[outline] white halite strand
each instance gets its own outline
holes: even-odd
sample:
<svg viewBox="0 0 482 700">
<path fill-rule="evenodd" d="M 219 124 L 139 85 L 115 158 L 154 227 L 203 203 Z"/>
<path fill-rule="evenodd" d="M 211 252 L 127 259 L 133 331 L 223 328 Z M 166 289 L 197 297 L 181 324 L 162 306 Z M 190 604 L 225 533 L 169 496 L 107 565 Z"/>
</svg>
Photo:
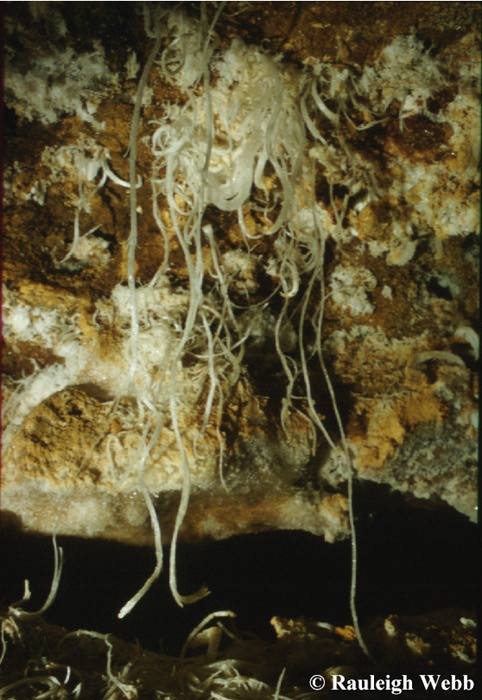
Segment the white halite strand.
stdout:
<svg viewBox="0 0 482 700">
<path fill-rule="evenodd" d="M 213 46 L 203 44 L 203 37 L 199 21 L 180 12 L 170 12 L 167 16 L 167 36 L 170 42 L 161 55 L 160 64 L 165 78 L 170 80 L 185 90 L 191 87 L 200 81 L 203 74 L 205 62 L 210 60 Z"/>
<path fill-rule="evenodd" d="M 137 223 L 137 202 L 136 185 L 138 178 L 136 172 L 137 148 L 137 136 L 143 99 L 143 94 L 152 66 L 161 46 L 161 9 L 156 8 L 152 15 L 155 38 L 142 72 L 137 91 L 129 138 L 130 227 L 127 249 L 127 282 L 130 306 L 130 348 L 128 382 L 132 386 L 140 364 L 138 359 L 140 330 L 135 275 L 135 260 L 138 234 Z M 159 576 L 162 570 L 163 556 L 160 526 L 152 498 L 144 482 L 144 474 L 147 460 L 159 438 L 163 424 L 161 414 L 153 407 L 152 413 L 156 422 L 149 441 L 147 441 L 148 424 L 144 432 L 144 448 L 135 465 L 139 488 L 142 493 L 147 507 L 154 536 L 156 559 L 154 569 L 134 596 L 121 608 L 118 617 L 122 618 L 129 613 L 145 595 Z M 138 402 L 142 407 L 142 394 L 136 391 Z M 149 407 L 150 403 L 146 396 L 145 404 Z"/>
<path fill-rule="evenodd" d="M 138 233 L 137 226 L 137 190 L 138 177 L 136 171 L 138 129 L 142 104 L 143 94 L 152 66 L 160 48 L 161 40 L 160 23 L 161 13 L 158 7 L 153 22 L 156 26 L 156 37 L 150 51 L 137 88 L 136 96 L 129 137 L 129 179 L 130 191 L 129 195 L 130 211 L 130 227 L 127 245 L 127 281 L 130 297 L 131 324 L 129 380 L 132 383 L 136 370 L 138 350 L 137 348 L 139 327 L 138 322 L 135 273 L 135 259 Z"/>
<path fill-rule="evenodd" d="M 456 330 L 454 334 L 455 338 L 459 339 L 463 342 L 465 342 L 469 345 L 472 356 L 477 362 L 479 358 L 479 354 L 480 340 L 479 335 L 473 328 L 466 326 L 459 326 Z"/>
<path fill-rule="evenodd" d="M 169 121 L 160 124 L 153 137 L 153 151 L 160 157 L 168 157 L 168 166 L 165 181 L 168 188 L 173 188 L 175 182 L 187 184 L 188 192 L 198 192 L 204 169 L 206 204 L 211 203 L 222 211 L 237 211 L 249 198 L 253 182 L 260 188 L 264 188 L 264 169 L 270 162 L 283 191 L 281 212 L 273 223 L 273 234 L 290 213 L 293 197 L 290 178 L 296 173 L 305 139 L 301 116 L 296 105 L 296 92 L 282 76 L 274 60 L 254 50 L 249 51 L 238 40 L 228 51 L 215 67 L 221 76 L 216 86 L 210 89 L 209 109 L 217 126 L 212 136 L 212 144 L 210 148 L 206 136 L 210 131 L 210 121 L 205 98 L 192 95 L 186 108 L 180 112 L 172 110 Z M 208 168 L 199 167 L 207 148 L 210 154 Z M 261 86 L 259 94 L 252 91 L 253 81 Z M 250 60 L 243 66 L 241 61 L 247 54 Z M 227 75 L 224 66 L 228 66 L 232 69 Z"/>
<path fill-rule="evenodd" d="M 54 565 L 50 589 L 46 599 L 42 606 L 37 611 L 24 611 L 23 604 L 29 600 L 31 596 L 29 580 L 24 580 L 24 594 L 21 600 L 14 603 L 9 606 L 9 612 L 12 616 L 23 619 L 26 618 L 38 617 L 44 614 L 51 606 L 55 600 L 60 582 L 63 566 L 63 549 L 57 545 L 56 534 L 52 534 L 52 541 L 54 552 Z"/>
<path fill-rule="evenodd" d="M 130 184 L 118 176 L 109 165 L 110 155 L 108 150 L 96 144 L 92 138 L 81 135 L 76 144 L 60 147 L 56 149 L 49 147 L 45 148 L 41 157 L 42 162 L 50 171 L 48 178 L 37 183 L 37 187 L 43 199 L 52 184 L 63 181 L 67 177 L 77 183 L 77 195 L 69 194 L 70 203 L 75 209 L 73 227 L 74 231 L 72 244 L 65 256 L 58 262 L 62 265 L 72 257 L 85 261 L 85 239 L 83 249 L 79 252 L 81 238 L 86 238 L 100 228 L 98 224 L 81 236 L 80 227 L 80 215 L 84 212 L 91 215 L 93 198 L 104 186 L 108 180 L 117 185 L 124 188 L 129 188 Z M 106 262 L 106 255 L 99 250 L 98 260 Z M 136 188 L 141 187 L 142 181 L 139 176 L 136 181 Z M 99 248 L 103 244 L 99 242 L 95 247 Z"/>
<path fill-rule="evenodd" d="M 168 156 L 165 182 L 168 187 L 167 197 L 170 202 L 171 216 L 178 239 L 185 256 L 191 283 L 194 284 L 193 267 L 177 222 L 177 215 L 184 215 L 173 206 L 173 182 L 188 183 L 191 192 L 195 193 L 193 170 L 198 172 L 201 178 L 197 202 L 202 209 L 210 202 L 223 211 L 236 211 L 246 240 L 251 235 L 243 223 L 242 207 L 249 198 L 253 182 L 258 189 L 266 189 L 264 174 L 267 163 L 271 165 L 282 192 L 280 210 L 265 235 L 276 233 L 291 214 L 293 198 L 293 179 L 299 171 L 300 155 L 304 145 L 304 130 L 301 114 L 293 109 L 287 110 L 292 122 L 300 124 L 296 141 L 297 153 L 291 152 L 287 144 L 287 125 L 278 123 L 284 90 L 280 78 L 280 73 L 266 57 L 257 57 L 251 52 L 252 59 L 259 58 L 257 69 L 265 69 L 265 76 L 257 76 L 260 89 L 258 99 L 249 83 L 249 117 L 242 114 L 244 74 L 237 73 L 237 85 L 228 83 L 230 90 L 229 98 L 236 111 L 230 115 L 230 121 L 218 119 L 224 131 L 213 135 L 210 123 L 213 114 L 221 114 L 224 99 L 222 83 L 209 94 L 204 115 L 201 103 L 194 105 L 194 97 L 190 97 L 190 110 L 183 113 L 183 117 L 196 117 L 207 129 L 191 127 L 188 122 L 178 122 L 177 127 L 187 127 L 192 134 L 192 139 L 179 135 L 179 128 L 173 131 L 177 152 L 169 142 L 167 129 L 158 130 L 156 137 L 165 139 L 162 149 Z M 313 403 L 304 344 L 304 330 L 306 311 L 315 283 L 322 278 L 323 256 L 319 257 L 309 240 L 304 272 L 310 271 L 310 280 L 302 303 L 299 327 L 299 354 L 311 419 L 333 447 L 333 442 L 319 418 Z M 180 505 L 174 531 L 170 571 L 170 582 L 174 597 L 181 605 L 186 600 L 177 593 L 175 551 L 178 529 L 184 517 L 188 502 L 190 485 L 190 470 L 177 419 L 175 393 L 171 391 L 171 419 L 181 455 L 183 467 L 183 486 Z M 296 297 L 299 287 L 299 274 L 297 265 L 284 255 L 278 270 L 282 280 L 282 294 L 287 298 Z M 336 126 L 340 118 L 325 105 L 314 80 L 311 85 L 311 95 L 317 108 Z M 367 651 L 359 630 L 355 604 L 356 568 L 356 552 L 355 535 L 352 531 L 354 573 L 352 581 L 351 604 L 355 625 L 363 651 Z M 203 316 L 209 347 L 211 387 L 208 399 L 208 407 L 212 404 L 213 394 L 217 382 L 212 360 L 213 356 L 212 335 Z M 191 296 L 190 312 L 185 325 L 181 348 L 191 333 L 195 307 Z M 291 387 L 293 375 L 279 344 L 279 326 L 276 326 L 277 347 Z M 343 439 L 344 435 L 330 381 L 323 362 L 320 358 L 328 385 Z M 183 154 L 187 149 L 192 154 L 182 170 L 174 170 L 172 166 L 183 166 Z M 344 211 L 337 214 L 337 227 L 341 231 Z M 194 221 L 192 240 L 198 245 L 197 229 Z M 201 175 L 200 161 L 203 152 L 207 153 Z M 288 286 L 285 279 L 288 269 L 293 281 Z M 246 59 L 246 51 L 238 42 L 231 47 L 241 49 Z M 194 194 L 191 212 L 195 215 L 196 194 Z M 227 64 L 235 67 L 232 54 Z M 268 216 L 271 205 L 267 205 L 264 213 Z M 351 509 L 350 514 L 353 531 L 354 517 Z M 218 146 L 216 140 L 222 139 L 223 147 Z M 224 275 L 217 273 L 221 282 Z M 321 327 L 322 307 L 319 316 Z M 352 488 L 350 475 L 350 498 Z"/>
</svg>

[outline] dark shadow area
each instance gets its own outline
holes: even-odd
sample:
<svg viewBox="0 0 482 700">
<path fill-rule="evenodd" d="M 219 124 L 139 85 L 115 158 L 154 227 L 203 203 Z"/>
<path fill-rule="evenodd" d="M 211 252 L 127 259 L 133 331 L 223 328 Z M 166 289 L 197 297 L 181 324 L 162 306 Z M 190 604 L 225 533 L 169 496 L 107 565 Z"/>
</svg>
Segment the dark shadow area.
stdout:
<svg viewBox="0 0 482 700">
<path fill-rule="evenodd" d="M 212 594 L 198 603 L 181 609 L 173 601 L 167 585 L 167 561 L 161 578 L 132 613 L 123 620 L 117 620 L 117 612 L 149 575 L 154 564 L 153 550 L 146 548 L 135 548 L 102 541 L 88 541 L 65 537 L 57 538 L 64 549 L 65 564 L 57 599 L 45 617 L 50 622 L 72 629 L 81 628 L 113 633 L 129 640 L 137 639 L 148 648 L 176 653 L 192 627 L 210 612 L 228 608 L 237 613 L 237 626 L 240 631 L 272 639 L 273 633 L 269 621 L 273 615 L 309 617 L 338 624 L 350 623 L 348 597 L 351 555 L 349 542 L 329 544 L 307 533 L 289 531 L 237 537 L 225 541 L 179 546 L 179 590 L 187 595 L 206 583 Z M 478 582 L 476 560 L 478 535 L 476 527 L 449 509 L 435 509 L 422 502 L 407 504 L 403 497 L 371 483 L 356 488 L 359 544 L 358 604 L 361 620 L 390 613 L 415 614 L 439 608 L 477 606 Z M 49 590 L 53 560 L 51 538 L 23 534 L 6 525 L 0 537 L 1 575 L 0 606 L 21 599 L 25 577 L 31 582 L 32 600 L 24 606 L 32 611 L 42 604 Z"/>
</svg>

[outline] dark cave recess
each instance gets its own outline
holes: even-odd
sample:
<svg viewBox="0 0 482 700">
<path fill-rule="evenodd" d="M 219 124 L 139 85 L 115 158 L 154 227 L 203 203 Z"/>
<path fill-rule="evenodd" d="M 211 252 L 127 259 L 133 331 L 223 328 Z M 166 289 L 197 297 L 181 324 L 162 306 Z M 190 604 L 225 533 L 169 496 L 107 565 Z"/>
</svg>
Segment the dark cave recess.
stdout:
<svg viewBox="0 0 482 700">
<path fill-rule="evenodd" d="M 116 613 L 150 573 L 154 562 L 153 549 L 129 547 L 111 542 L 58 537 L 59 544 L 63 547 L 65 562 L 57 598 L 45 617 L 47 621 L 71 629 L 80 628 L 112 633 L 124 639 L 137 640 L 147 648 L 177 654 L 189 631 L 209 612 L 231 609 L 237 614 L 236 626 L 241 632 L 271 639 L 275 636 L 268 620 L 274 615 L 311 618 L 340 625 L 350 623 L 348 600 L 351 555 L 349 542 L 327 544 L 318 537 L 300 531 L 280 531 L 178 547 L 178 580 L 181 593 L 191 593 L 206 584 L 212 594 L 196 604 L 180 609 L 173 600 L 167 582 L 167 553 L 164 573 L 146 596 L 124 620 L 118 620 Z M 470 609 L 477 607 L 479 586 L 477 561 L 478 529 L 461 515 L 447 508 L 436 508 L 428 502 L 410 500 L 372 484 L 361 484 L 356 489 L 359 560 L 357 601 L 362 624 L 375 616 L 393 613 L 410 615 L 451 607 Z M 4 607 L 22 597 L 24 579 L 29 578 L 32 596 L 25 609 L 33 610 L 40 606 L 48 593 L 52 570 L 52 544 L 50 538 L 25 534 L 3 522 L 0 540 L 2 568 L 0 606 Z"/>
</svg>

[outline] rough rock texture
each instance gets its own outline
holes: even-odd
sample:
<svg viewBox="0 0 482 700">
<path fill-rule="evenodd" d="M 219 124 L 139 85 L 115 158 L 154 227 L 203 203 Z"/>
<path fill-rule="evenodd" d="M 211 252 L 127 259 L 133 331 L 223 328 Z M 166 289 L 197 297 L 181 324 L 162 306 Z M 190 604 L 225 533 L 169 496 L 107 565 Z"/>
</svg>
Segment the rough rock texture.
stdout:
<svg viewBox="0 0 482 700">
<path fill-rule="evenodd" d="M 368 637 L 385 672 L 380 675 L 361 653 L 355 641 L 353 628 L 335 626 L 310 620 L 271 619 L 277 638 L 275 642 L 247 639 L 234 635 L 229 625 L 231 620 L 214 620 L 190 639 L 181 658 L 149 652 L 114 637 L 81 630 L 74 632 L 44 622 L 41 617 L 26 618 L 11 609 L 1 617 L 6 647 L 2 692 L 5 697 L 39 698 L 48 691 L 55 697 L 65 697 L 65 693 L 84 698 L 218 698 L 272 699 L 277 687 L 281 698 L 329 697 L 336 679 L 343 684 L 337 690 L 360 679 L 390 680 L 391 686 L 377 686 L 387 689 L 387 698 L 392 687 L 397 695 L 404 676 L 411 684 L 410 697 L 424 699 L 435 691 L 424 689 L 421 674 L 439 684 L 455 677 L 464 687 L 464 697 L 476 684 L 474 669 L 476 640 L 473 620 L 454 610 L 422 616 L 400 618 L 394 615 L 373 622 Z M 320 673 L 326 681 L 326 688 L 320 692 Z M 438 678 L 433 669 L 444 669 Z M 438 686 L 445 698 L 449 694 Z M 28 664 L 28 673 L 22 673 Z"/>
<path fill-rule="evenodd" d="M 144 543 L 153 540 L 148 495 L 154 500 L 164 542 L 171 539 L 175 521 L 179 536 L 190 540 L 277 528 L 304 529 L 332 540 L 349 535 L 345 482 L 350 471 L 331 397 L 332 382 L 355 478 L 373 480 L 422 498 L 443 500 L 475 521 L 478 336 L 477 278 L 479 83 L 479 40 L 472 30 L 478 10 L 471 3 L 315 3 L 228 3 L 210 30 L 218 5 L 182 3 L 175 11 L 165 6 L 158 30 L 154 11 L 137 3 L 120 12 L 109 3 L 16 3 L 8 9 L 5 24 L 8 151 L 5 174 L 3 326 L 4 412 L 2 507 L 16 515 L 26 529 Z M 137 184 L 135 204 L 129 194 L 129 136 L 140 77 L 156 38 L 161 42 L 143 92 L 133 181 Z M 136 210 L 138 234 L 134 247 L 132 218 Z"/>
<path fill-rule="evenodd" d="M 350 536 L 348 480 L 369 480 L 429 502 L 434 514 L 450 507 L 476 521 L 478 286 L 480 44 L 477 3 L 58 3 L 9 3 L 5 19 L 5 85 L 7 148 L 4 177 L 3 310 L 3 423 L 1 503 L 6 519 L 29 531 L 111 539 L 138 545 L 155 541 L 159 567 L 160 543 L 171 543 L 169 584 L 177 602 L 175 543 L 277 529 L 307 530 L 330 542 Z M 207 698 L 308 697 L 310 673 L 365 677 L 374 670 L 359 648 L 353 628 L 312 621 L 272 618 L 277 643 L 241 638 L 228 620 L 194 636 L 183 660 L 148 653 L 110 637 L 83 631 L 68 634 L 23 611 L 24 600 L 1 613 L 1 697 Z M 451 672 L 470 678 L 475 656 L 473 612 L 461 610 L 372 620 L 363 633 L 380 671 L 395 673 Z M 419 686 L 411 697 L 425 697 Z"/>
</svg>

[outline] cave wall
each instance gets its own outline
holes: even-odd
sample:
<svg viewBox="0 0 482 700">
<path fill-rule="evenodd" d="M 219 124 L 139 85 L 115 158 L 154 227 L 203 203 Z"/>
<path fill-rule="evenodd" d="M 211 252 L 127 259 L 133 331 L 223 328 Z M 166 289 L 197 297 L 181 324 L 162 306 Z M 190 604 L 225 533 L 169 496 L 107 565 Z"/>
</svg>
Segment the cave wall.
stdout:
<svg viewBox="0 0 482 700">
<path fill-rule="evenodd" d="M 3 310 L 3 434 L 2 507 L 27 530 L 107 538 L 137 544 L 152 542 L 154 504 L 164 543 L 177 536 L 189 541 L 273 529 L 302 529 L 331 541 L 349 536 L 346 478 L 371 480 L 416 497 L 444 503 L 476 520 L 478 264 L 479 36 L 473 31 L 478 9 L 470 3 L 243 3 L 122 4 L 62 3 L 11 3 L 5 15 L 5 85 L 7 148 L 4 175 Z M 141 101 L 135 169 L 128 155 L 136 95 Z M 141 98 L 138 83 L 150 56 L 153 60 Z M 137 225 L 137 244 L 133 246 L 133 215 Z"/>
</svg>

